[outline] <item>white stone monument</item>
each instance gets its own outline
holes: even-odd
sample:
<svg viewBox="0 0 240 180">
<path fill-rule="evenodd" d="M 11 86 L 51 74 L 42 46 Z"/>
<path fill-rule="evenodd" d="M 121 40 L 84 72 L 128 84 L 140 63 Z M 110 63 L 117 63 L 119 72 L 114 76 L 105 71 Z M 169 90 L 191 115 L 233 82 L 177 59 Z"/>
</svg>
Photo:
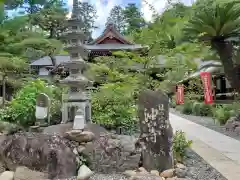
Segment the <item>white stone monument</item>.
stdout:
<svg viewBox="0 0 240 180">
<path fill-rule="evenodd" d="M 37 125 L 46 124 L 46 118 L 48 121 L 49 124 L 50 122 L 50 100 L 48 96 L 49 95 L 43 94 L 45 93 L 41 93 L 37 96 L 36 101 L 36 109 L 35 113 L 36 119 L 36 123 Z"/>
</svg>

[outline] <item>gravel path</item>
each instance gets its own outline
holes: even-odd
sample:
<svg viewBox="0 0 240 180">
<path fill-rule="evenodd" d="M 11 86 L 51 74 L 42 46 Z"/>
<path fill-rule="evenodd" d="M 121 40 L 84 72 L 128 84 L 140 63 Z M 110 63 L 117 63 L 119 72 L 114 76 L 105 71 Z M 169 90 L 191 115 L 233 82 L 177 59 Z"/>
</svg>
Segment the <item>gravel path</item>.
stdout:
<svg viewBox="0 0 240 180">
<path fill-rule="evenodd" d="M 214 122 L 214 120 L 210 117 L 205 117 L 190 115 L 186 115 L 181 113 L 175 109 L 170 109 L 170 112 L 181 117 L 193 122 L 201 125 L 208 128 L 220 133 L 224 134 L 225 135 L 233 138 L 239 141 L 240 141 L 240 136 L 238 135 L 234 132 L 230 131 L 226 131 L 224 127 Z"/>
<path fill-rule="evenodd" d="M 182 178 L 181 180 L 228 180 L 224 177 L 216 170 L 211 166 L 203 159 L 200 156 L 190 149 L 188 150 L 187 151 L 187 156 L 185 160 L 184 161 L 184 165 L 188 167 L 188 173 L 186 178 Z"/>
</svg>

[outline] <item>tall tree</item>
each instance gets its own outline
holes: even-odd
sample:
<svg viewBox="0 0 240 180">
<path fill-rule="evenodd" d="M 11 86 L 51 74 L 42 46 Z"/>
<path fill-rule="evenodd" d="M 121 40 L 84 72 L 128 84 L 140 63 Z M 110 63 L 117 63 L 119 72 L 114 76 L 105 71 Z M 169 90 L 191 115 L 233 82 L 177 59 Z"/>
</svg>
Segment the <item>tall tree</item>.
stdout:
<svg viewBox="0 0 240 180">
<path fill-rule="evenodd" d="M 63 32 L 64 29 L 65 31 L 66 25 L 66 20 L 67 10 L 62 7 L 58 5 L 56 6 L 52 6 L 48 8 L 44 8 L 39 12 L 32 15 L 32 24 L 35 25 L 39 26 L 42 30 L 47 32 L 49 34 L 49 38 L 57 38 L 59 37 L 59 33 Z"/>
<path fill-rule="evenodd" d="M 196 5 L 195 12 L 192 18 L 189 22 L 184 29 L 186 33 L 191 35 L 198 39 L 210 44 L 212 48 L 217 52 L 223 65 L 226 76 L 230 83 L 233 88 L 240 94 L 240 75 L 239 77 L 240 67 L 238 60 L 234 56 L 239 49 L 240 25 L 240 6 L 239 2 L 234 1 L 230 1 L 222 4 L 217 2 L 214 2 L 206 7 L 202 6 L 202 2 L 197 2 L 200 3 Z M 197 8 L 199 4 L 200 8 Z"/>
<path fill-rule="evenodd" d="M 97 17 L 97 12 L 94 6 L 93 6 L 87 2 L 79 2 L 80 16 L 82 17 L 83 23 L 83 30 L 87 36 L 88 40 L 92 38 L 91 37 L 92 32 L 96 27 L 94 25 L 95 21 Z"/>
<path fill-rule="evenodd" d="M 108 17 L 106 25 L 110 23 L 113 23 L 118 31 L 121 33 L 123 33 L 125 31 L 126 23 L 125 18 L 122 7 L 120 6 L 114 6 L 110 13 L 109 17 Z"/>
<path fill-rule="evenodd" d="M 134 3 L 129 3 L 124 9 L 122 13 L 123 13 L 124 19 L 126 23 L 126 27 L 125 34 L 127 35 L 135 31 L 139 31 L 140 29 L 146 25 L 146 23 L 142 15 L 142 14 L 139 9 Z"/>
</svg>

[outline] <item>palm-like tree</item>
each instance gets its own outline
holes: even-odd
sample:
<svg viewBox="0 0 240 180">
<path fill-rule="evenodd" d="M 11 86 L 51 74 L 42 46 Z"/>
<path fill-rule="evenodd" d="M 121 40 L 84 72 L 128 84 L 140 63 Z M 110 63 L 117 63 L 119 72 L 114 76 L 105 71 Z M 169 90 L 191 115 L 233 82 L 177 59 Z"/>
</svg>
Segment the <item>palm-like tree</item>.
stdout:
<svg viewBox="0 0 240 180">
<path fill-rule="evenodd" d="M 227 2 L 223 4 L 221 3 L 214 3 L 210 6 L 201 9 L 197 12 L 194 15 L 189 21 L 184 29 L 185 33 L 192 36 L 197 37 L 201 40 L 205 41 L 210 43 L 211 47 L 215 50 L 219 56 L 224 68 L 225 74 L 233 88 L 238 92 L 240 92 L 240 79 L 238 75 L 239 70 L 239 66 L 234 61 L 234 47 L 238 44 L 240 35 L 240 3 L 232 1 L 233 2 Z"/>
</svg>

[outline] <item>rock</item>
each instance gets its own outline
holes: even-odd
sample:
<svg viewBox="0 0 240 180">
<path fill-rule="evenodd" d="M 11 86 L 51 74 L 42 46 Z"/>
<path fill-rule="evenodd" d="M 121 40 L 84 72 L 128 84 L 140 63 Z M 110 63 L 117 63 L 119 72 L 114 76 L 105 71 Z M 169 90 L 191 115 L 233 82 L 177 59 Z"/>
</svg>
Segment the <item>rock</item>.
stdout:
<svg viewBox="0 0 240 180">
<path fill-rule="evenodd" d="M 139 167 L 138 170 L 140 172 L 142 172 L 147 173 L 148 171 L 143 167 Z"/>
<path fill-rule="evenodd" d="M 177 168 L 175 170 L 175 175 L 179 178 L 185 178 L 187 175 L 187 171 L 185 167 L 185 169 Z"/>
<path fill-rule="evenodd" d="M 82 165 L 79 169 L 78 172 L 77 180 L 88 180 L 93 174 L 93 173 L 86 165 Z"/>
<path fill-rule="evenodd" d="M 233 131 L 234 129 L 234 127 L 233 122 L 234 122 L 233 118 L 231 118 L 226 122 L 225 127 L 225 128 L 228 132 L 229 130 Z"/>
<path fill-rule="evenodd" d="M 148 175 L 134 175 L 136 176 L 132 176 L 132 177 L 128 179 L 131 180 L 163 180 L 162 177 L 158 176 Z"/>
<path fill-rule="evenodd" d="M 93 133 L 94 134 L 96 138 L 100 137 L 100 135 L 103 135 L 108 134 L 108 131 L 103 127 L 97 124 L 91 123 L 89 123 L 85 125 L 84 130 L 85 131 L 89 131 Z"/>
<path fill-rule="evenodd" d="M 151 174 L 157 176 L 159 176 L 159 171 L 155 170 L 151 170 L 150 173 Z"/>
<path fill-rule="evenodd" d="M 161 173 L 160 172 L 160 176 L 166 178 L 170 178 L 174 177 L 175 169 L 169 169 L 167 170 L 166 170 Z"/>
<path fill-rule="evenodd" d="M 176 168 L 185 169 L 186 169 L 186 166 L 180 163 L 177 163 L 176 166 Z"/>
<path fill-rule="evenodd" d="M 172 147 L 173 135 L 173 131 L 169 119 L 169 99 L 167 95 L 162 91 L 145 90 L 140 93 L 139 97 L 138 106 L 139 106 L 138 111 L 139 122 L 141 133 L 138 140 L 141 145 L 142 153 L 141 151 L 142 157 L 142 162 L 143 166 L 148 170 L 154 169 L 158 169 L 160 171 L 174 167 L 173 160 L 173 152 Z"/>
<path fill-rule="evenodd" d="M 19 166 L 25 166 L 31 169 L 36 171 L 45 172 L 49 174 L 49 178 L 67 178 L 71 177 L 75 175 L 77 170 L 76 156 L 73 152 L 73 148 L 71 147 L 71 143 L 67 140 L 59 136 L 48 135 L 40 133 L 17 133 L 12 135 L 8 135 L 0 138 L 0 155 L 3 162 L 7 168 L 13 171 Z"/>
<path fill-rule="evenodd" d="M 6 171 L 6 169 L 3 163 L 0 161 L 0 174 Z"/>
<path fill-rule="evenodd" d="M 12 171 L 7 171 L 3 172 L 0 176 L 0 180 L 13 180 L 14 178 L 14 172 Z"/>
<path fill-rule="evenodd" d="M 123 174 L 127 176 L 128 177 L 134 176 L 138 173 L 136 171 L 130 170 L 126 170 Z"/>
<path fill-rule="evenodd" d="M 88 131 L 83 131 L 83 132 L 80 130 L 73 130 L 66 132 L 66 136 L 65 137 L 70 140 L 75 141 L 80 143 L 85 142 L 90 142 L 94 140 L 95 136 L 92 132 Z"/>
<path fill-rule="evenodd" d="M 166 180 L 178 180 L 178 178 L 177 177 L 174 177 L 170 178 L 166 178 Z"/>
<path fill-rule="evenodd" d="M 239 126 L 237 127 L 236 127 L 234 131 L 238 134 L 236 135 L 240 135 L 240 126 Z"/>
<path fill-rule="evenodd" d="M 14 180 L 34 180 L 32 179 L 37 180 L 47 180 L 48 176 L 47 174 L 41 172 L 30 170 L 30 169 L 26 167 L 21 166 L 17 168 L 15 173 L 14 176 Z"/>
<path fill-rule="evenodd" d="M 110 134 L 103 134 L 99 137 L 95 137 L 97 138 L 90 144 L 86 143 L 85 148 L 82 153 L 90 158 L 91 165 L 90 167 L 91 169 L 100 173 L 104 173 L 123 172 L 130 169 L 136 169 L 138 168 L 138 164 L 140 160 L 140 154 L 134 154 L 134 155 L 129 152 L 129 144 L 134 145 L 134 142 L 135 143 L 133 138 L 120 138 L 122 139 L 116 138 L 112 139 L 112 135 Z"/>
<path fill-rule="evenodd" d="M 66 132 L 70 131 L 72 129 L 73 125 L 72 123 L 67 123 L 65 124 L 61 124 L 49 126 L 45 128 L 44 127 L 43 133 L 46 134 L 51 135 L 55 135 L 64 136 Z"/>
<path fill-rule="evenodd" d="M 86 148 L 84 146 L 81 145 L 77 147 L 77 151 L 80 155 Z"/>
</svg>

